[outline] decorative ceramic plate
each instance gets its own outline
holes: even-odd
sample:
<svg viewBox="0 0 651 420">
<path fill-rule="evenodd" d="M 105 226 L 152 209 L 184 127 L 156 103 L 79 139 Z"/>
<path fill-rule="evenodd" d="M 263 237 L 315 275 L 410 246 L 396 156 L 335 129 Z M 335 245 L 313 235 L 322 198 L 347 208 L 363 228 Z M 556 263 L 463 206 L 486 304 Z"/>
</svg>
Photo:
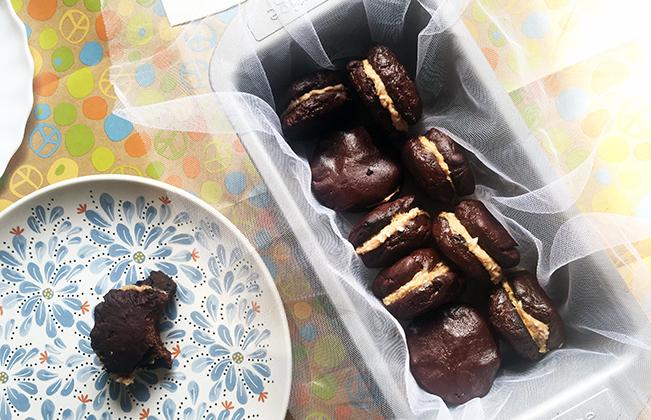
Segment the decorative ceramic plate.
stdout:
<svg viewBox="0 0 651 420">
<path fill-rule="evenodd" d="M 25 27 L 15 14 L 9 0 L 0 0 L 0 38 L 2 42 L 3 61 L 9 64 L 0 66 L 0 126 L 0 176 L 3 173 L 9 161 L 22 141 L 26 123 L 33 105 L 33 92 L 32 88 L 33 72 L 33 62 L 28 47 Z"/>
<path fill-rule="evenodd" d="M 271 276 L 253 247 L 225 217 L 187 192 L 151 180 L 124 176 L 96 176 L 81 178 L 46 188 L 16 203 L 0 216 L 0 419 L 32 418 L 61 419 L 244 419 L 283 418 L 287 408 L 291 382 L 291 344 L 284 310 Z M 93 309 L 107 291 L 145 278 L 150 271 L 163 270 L 178 283 L 177 299 L 166 309 L 161 326 L 161 337 L 174 358 L 172 370 L 136 370 L 135 382 L 128 387 L 111 380 L 91 348 L 89 334 L 94 324 Z"/>
</svg>

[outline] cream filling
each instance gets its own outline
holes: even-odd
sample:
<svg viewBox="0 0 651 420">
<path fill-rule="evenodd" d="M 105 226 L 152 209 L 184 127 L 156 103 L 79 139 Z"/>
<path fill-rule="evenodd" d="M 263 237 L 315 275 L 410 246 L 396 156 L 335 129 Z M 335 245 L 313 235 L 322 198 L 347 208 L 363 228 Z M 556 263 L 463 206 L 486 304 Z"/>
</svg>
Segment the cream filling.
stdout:
<svg viewBox="0 0 651 420">
<path fill-rule="evenodd" d="M 363 69 L 366 75 L 374 84 L 375 90 L 381 104 L 390 114 L 393 126 L 399 131 L 405 132 L 408 130 L 408 126 L 396 108 L 392 99 L 389 95 L 383 82 L 368 60 L 363 60 Z"/>
<path fill-rule="evenodd" d="M 382 245 L 391 236 L 398 232 L 403 232 L 406 228 L 407 224 L 418 216 L 426 213 L 418 208 L 414 208 L 405 213 L 398 213 L 393 216 L 390 223 L 384 227 L 375 235 L 369 239 L 356 249 L 356 254 L 363 255 L 376 249 Z"/>
<path fill-rule="evenodd" d="M 386 203 L 390 201 L 396 195 L 397 195 L 400 189 L 400 187 L 397 187 L 394 191 L 382 200 L 380 204 Z"/>
<path fill-rule="evenodd" d="M 470 234 L 453 213 L 443 212 L 438 216 L 444 218 L 448 223 L 452 231 L 462 236 L 468 249 L 480 262 L 486 271 L 489 273 L 490 279 L 494 284 L 498 284 L 503 278 L 503 273 L 502 269 L 486 252 L 478 243 L 478 238 L 473 238 Z"/>
<path fill-rule="evenodd" d="M 420 136 L 419 139 L 420 142 L 425 149 L 434 155 L 437 162 L 440 167 L 444 173 L 448 182 L 449 182 L 453 189 L 455 188 L 453 182 L 451 178 L 451 173 L 448 165 L 445 161 L 443 156 L 438 149 L 435 143 L 430 140 L 424 136 Z"/>
<path fill-rule="evenodd" d="M 343 84 L 337 84 L 337 85 L 325 87 L 326 88 L 316 89 L 312 90 L 304 94 L 298 98 L 290 102 L 286 111 L 287 113 L 295 108 L 301 103 L 315 96 L 323 94 L 332 91 L 339 91 L 343 92 L 345 88 Z"/>
<path fill-rule="evenodd" d="M 138 286 L 134 284 L 133 284 L 122 286 L 120 290 L 129 291 L 135 291 L 141 293 L 148 290 L 151 290 L 152 288 L 151 286 L 145 285 Z M 163 292 L 165 291 L 160 290 Z"/>
<path fill-rule="evenodd" d="M 389 306 L 411 294 L 421 288 L 429 285 L 438 277 L 448 272 L 449 268 L 440 261 L 432 270 L 425 268 L 415 274 L 411 280 L 381 300 L 385 306 Z"/>
<path fill-rule="evenodd" d="M 522 302 L 518 300 L 508 282 L 502 282 L 502 286 L 515 309 L 518 315 L 521 319 L 525 327 L 533 340 L 538 347 L 540 353 L 544 353 L 548 352 L 547 344 L 549 337 L 549 326 L 535 318 L 526 312 L 523 307 Z"/>
<path fill-rule="evenodd" d="M 122 384 L 126 386 L 128 386 L 134 383 L 134 376 L 132 375 L 128 375 L 130 376 L 122 376 L 116 377 L 114 378 L 115 382 L 117 382 Z"/>
</svg>

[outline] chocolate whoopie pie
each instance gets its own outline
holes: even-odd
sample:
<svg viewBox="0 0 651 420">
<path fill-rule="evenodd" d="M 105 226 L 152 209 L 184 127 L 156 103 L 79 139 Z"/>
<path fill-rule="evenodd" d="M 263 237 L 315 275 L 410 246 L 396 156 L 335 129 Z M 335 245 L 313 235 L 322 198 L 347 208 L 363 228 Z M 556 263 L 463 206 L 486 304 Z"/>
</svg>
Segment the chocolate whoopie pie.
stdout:
<svg viewBox="0 0 651 420">
<path fill-rule="evenodd" d="M 343 116 L 350 100 L 348 91 L 338 73 L 329 71 L 320 71 L 304 77 L 292 83 L 289 89 L 290 103 L 281 116 L 281 122 L 285 135 L 290 138 L 296 138 L 316 132 L 319 128 L 324 127 Z"/>
<path fill-rule="evenodd" d="M 453 305 L 418 319 L 406 329 L 407 344 L 409 349 L 411 371 L 419 385 L 426 391 L 439 396 L 448 404 L 462 404 L 476 397 L 482 397 L 489 392 L 501 363 L 499 350 L 487 323 L 476 310 L 469 306 L 461 305 Z"/>
<path fill-rule="evenodd" d="M 455 263 L 458 267 L 468 278 L 480 280 L 489 280 L 496 285 L 504 279 L 504 269 L 514 267 L 519 263 L 520 255 L 516 248 L 517 244 L 508 232 L 480 201 L 474 200 L 463 200 L 456 207 L 454 213 L 442 212 L 432 221 L 432 233 L 440 251 L 448 258 Z"/>
<path fill-rule="evenodd" d="M 489 301 L 489 320 L 494 327 L 519 355 L 527 359 L 534 361 L 542 359 L 549 351 L 561 347 L 564 341 L 564 327 L 561 317 L 551 301 L 539 284 L 537 278 L 531 273 L 524 271 L 518 271 L 509 275 L 495 290 L 491 295 Z"/>
<path fill-rule="evenodd" d="M 412 251 L 423 247 L 430 239 L 431 222 L 429 214 L 414 205 L 415 197 L 410 195 L 379 206 L 362 218 L 353 228 L 349 236 L 349 240 L 353 245 L 357 254 L 361 257 L 367 267 L 384 267 L 392 264 Z"/>
<path fill-rule="evenodd" d="M 370 50 L 366 59 L 348 62 L 347 69 L 349 78 L 358 95 L 377 123 L 390 133 L 406 133 L 409 125 L 415 124 L 420 118 L 422 114 L 422 103 L 415 85 L 393 52 L 387 46 L 375 46 Z"/>
<path fill-rule="evenodd" d="M 373 292 L 383 303 L 389 312 L 399 319 L 410 319 L 451 301 L 460 293 L 464 285 L 463 278 L 458 275 L 440 259 L 439 255 L 431 248 L 416 250 L 393 265 L 379 273 L 373 284 Z"/>
<path fill-rule="evenodd" d="M 440 202 L 449 203 L 453 201 L 456 196 L 463 196 L 473 194 L 475 187 L 475 181 L 469 164 L 462 148 L 455 143 L 449 136 L 435 128 L 431 128 L 425 135 L 410 139 L 402 146 L 402 158 L 403 162 L 413 176 L 416 183 L 432 198 Z"/>
<path fill-rule="evenodd" d="M 146 280 L 109 291 L 104 297 L 104 301 L 98 304 L 94 311 L 95 324 L 91 332 L 91 346 L 108 372 L 115 375 L 117 381 L 127 385 L 133 383 L 133 371 L 139 367 L 147 368 L 172 367 L 172 357 L 170 352 L 164 347 L 159 334 L 159 319 L 165 307 L 173 298 L 176 292 L 176 283 L 162 272 L 152 272 Z"/>
<path fill-rule="evenodd" d="M 400 177 L 400 168 L 391 160 L 382 154 L 376 147 L 367 131 L 361 126 L 348 131 L 337 131 L 322 139 L 316 149 L 310 163 L 312 174 L 312 191 L 319 202 L 325 206 L 338 211 L 352 211 L 365 209 L 391 199 L 399 191 Z"/>
</svg>

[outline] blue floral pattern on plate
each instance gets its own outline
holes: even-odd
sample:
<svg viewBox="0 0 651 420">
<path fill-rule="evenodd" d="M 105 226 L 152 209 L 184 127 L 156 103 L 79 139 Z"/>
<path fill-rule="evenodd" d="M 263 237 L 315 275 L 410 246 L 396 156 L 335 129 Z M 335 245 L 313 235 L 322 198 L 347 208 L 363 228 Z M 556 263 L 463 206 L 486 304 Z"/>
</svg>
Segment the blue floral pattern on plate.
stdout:
<svg viewBox="0 0 651 420">
<path fill-rule="evenodd" d="M 282 418 L 287 402 L 291 370 L 288 331 L 281 304 L 263 265 L 232 227 L 183 193 L 168 193 L 168 188 L 151 183 L 113 178 L 102 189 L 73 187 L 72 183 L 24 202 L 4 217 L 2 226 L 12 226 L 0 235 L 4 245 L 0 250 L 0 419 L 24 418 L 107 419 L 115 418 L 164 419 L 242 419 L 277 412 Z M 169 274 L 178 284 L 177 298 L 167 309 L 160 325 L 161 337 L 173 356 L 173 370 L 137 370 L 133 384 L 126 386 L 111 380 L 90 346 L 90 333 L 93 323 L 93 309 L 107 291 L 144 278 L 155 269 Z"/>
</svg>

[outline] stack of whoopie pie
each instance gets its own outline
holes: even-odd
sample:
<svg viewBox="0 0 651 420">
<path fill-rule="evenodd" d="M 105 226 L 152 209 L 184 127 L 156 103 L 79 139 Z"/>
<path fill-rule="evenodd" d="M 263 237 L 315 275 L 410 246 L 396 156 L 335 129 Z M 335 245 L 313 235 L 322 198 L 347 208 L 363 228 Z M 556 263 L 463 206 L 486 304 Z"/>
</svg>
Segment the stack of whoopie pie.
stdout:
<svg viewBox="0 0 651 420">
<path fill-rule="evenodd" d="M 422 135 L 409 137 L 409 127 L 417 123 L 422 115 L 422 102 L 414 83 L 394 53 L 386 46 L 374 46 L 364 59 L 350 61 L 345 68 L 346 78 L 337 72 L 323 71 L 308 75 L 292 83 L 289 90 L 290 102 L 280 118 L 286 138 L 298 140 L 320 137 L 310 162 L 312 173 L 312 191 L 319 202 L 335 211 L 350 212 L 369 211 L 350 231 L 349 240 L 365 266 L 381 269 L 371 289 L 388 311 L 405 324 L 412 373 L 422 388 L 441 397 L 449 404 L 460 404 L 488 394 L 501 363 L 501 354 L 496 337 L 501 337 L 519 357 L 536 362 L 564 342 L 564 327 L 559 314 L 534 275 L 517 267 L 520 261 L 518 245 L 505 228 L 480 201 L 463 197 L 474 194 L 475 180 L 465 150 L 443 131 L 433 128 Z M 408 177 L 416 187 L 416 194 L 400 194 L 404 178 Z M 482 293 L 479 304 L 460 303 L 474 291 Z M 360 107 L 364 115 L 356 114 Z"/>
</svg>

